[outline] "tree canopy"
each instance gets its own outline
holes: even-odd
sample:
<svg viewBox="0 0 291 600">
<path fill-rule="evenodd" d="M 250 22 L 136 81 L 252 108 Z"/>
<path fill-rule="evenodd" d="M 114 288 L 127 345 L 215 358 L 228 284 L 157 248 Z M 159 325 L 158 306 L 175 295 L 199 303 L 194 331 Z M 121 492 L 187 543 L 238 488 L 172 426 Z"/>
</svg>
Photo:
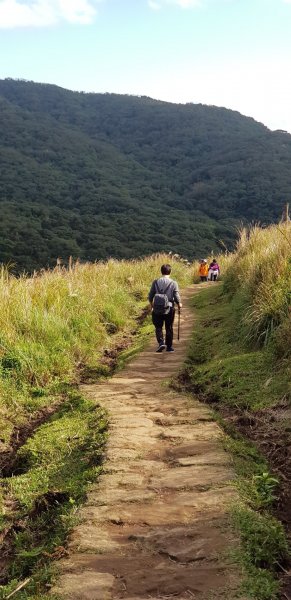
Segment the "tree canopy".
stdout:
<svg viewBox="0 0 291 600">
<path fill-rule="evenodd" d="M 236 235 L 236 227 L 243 221 L 258 221 L 264 225 L 278 220 L 291 188 L 291 136 L 283 131 L 272 132 L 260 123 L 227 109 L 194 104 L 180 105 L 153 100 L 149 98 L 108 94 L 88 94 L 68 91 L 53 85 L 7 79 L 0 81 L 0 200 L 1 208 L 0 239 L 0 261 L 16 263 L 18 269 L 30 270 L 55 264 L 56 258 L 61 256 L 65 261 L 70 255 L 86 260 L 105 259 L 109 257 L 128 258 L 161 251 L 175 251 L 189 258 L 200 257 L 225 245 L 231 249 Z"/>
</svg>

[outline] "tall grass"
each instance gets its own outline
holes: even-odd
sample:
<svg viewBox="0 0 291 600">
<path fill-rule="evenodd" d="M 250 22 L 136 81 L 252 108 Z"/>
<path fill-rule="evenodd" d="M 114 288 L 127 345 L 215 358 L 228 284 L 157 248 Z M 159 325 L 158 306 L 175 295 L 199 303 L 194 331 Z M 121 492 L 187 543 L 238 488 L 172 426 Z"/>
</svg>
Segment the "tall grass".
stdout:
<svg viewBox="0 0 291 600">
<path fill-rule="evenodd" d="M 27 414 L 51 401 L 56 384 L 60 382 L 75 382 L 82 366 L 97 367 L 105 348 L 110 347 L 135 327 L 135 320 L 145 305 L 150 282 L 154 278 L 159 276 L 161 263 L 169 261 L 169 255 L 157 255 L 143 260 L 127 261 L 110 260 L 106 263 L 86 264 L 74 264 L 68 269 L 61 268 L 37 273 L 32 277 L 24 276 L 17 278 L 10 274 L 3 266 L 0 271 L 0 424 L 2 443 L 7 443 L 14 426 L 25 420 Z M 179 258 L 170 259 L 173 269 L 172 274 L 182 287 L 190 281 L 190 270 Z"/>
<path fill-rule="evenodd" d="M 183 382 L 188 382 L 189 389 L 211 405 L 218 412 L 218 419 L 228 433 L 226 447 L 233 455 L 240 501 L 232 512 L 232 523 L 240 539 L 240 547 L 234 554 L 242 579 L 242 586 L 236 595 L 259 600 L 276 600 L 280 594 L 280 582 L 277 577 L 278 565 L 288 559 L 289 551 L 287 540 L 282 526 L 271 513 L 276 506 L 282 511 L 282 503 L 288 502 L 288 476 L 290 472 L 287 451 L 290 444 L 290 420 L 288 416 L 291 393 L 291 225 L 287 223 L 266 228 L 254 227 L 250 230 L 242 229 L 237 245 L 237 249 L 222 262 L 221 257 L 217 257 L 222 267 L 223 286 L 219 287 L 215 283 L 192 300 L 198 315 Z M 249 442 L 251 438 L 270 463 L 270 467 Z M 244 441 L 240 432 L 247 436 Z M 274 467 L 275 477 L 271 474 Z M 277 496 L 280 492 L 279 504 Z"/>
<path fill-rule="evenodd" d="M 9 448 L 12 432 L 23 423 L 25 431 L 28 422 L 35 412 L 56 402 L 55 411 L 25 439 L 16 454 L 12 469 L 13 477 L 7 468 L 1 482 L 0 501 L 0 531 L 10 547 L 10 559 L 6 569 L 4 585 L 0 587 L 0 598 L 6 598 L 27 575 L 32 580 L 18 598 L 46 598 L 44 591 L 50 577 L 48 565 L 51 556 L 62 547 L 75 518 L 76 507 L 83 501 L 88 485 L 97 479 L 102 469 L 100 459 L 106 439 L 107 417 L 91 398 L 85 399 L 69 384 L 77 384 L 83 372 L 106 373 L 103 358 L 113 347 L 121 347 L 137 328 L 137 319 L 147 304 L 147 295 L 151 281 L 160 275 L 161 264 L 171 261 L 173 269 L 172 274 L 182 287 L 191 281 L 191 267 L 179 258 L 166 255 L 157 255 L 143 260 L 127 261 L 110 260 L 105 263 L 70 265 L 69 269 L 58 267 L 54 270 L 38 272 L 32 277 L 13 277 L 3 266 L 0 272 L 0 429 L 0 450 Z M 19 522 L 26 524 L 19 532 L 18 527 Z"/>
<path fill-rule="evenodd" d="M 224 289 L 235 302 L 242 332 L 252 344 L 266 345 L 272 338 L 276 346 L 276 351 L 279 356 L 290 356 L 291 348 L 291 222 L 264 228 L 254 226 L 251 230 L 243 229 L 240 234 L 236 252 L 232 256 L 224 280 Z"/>
</svg>

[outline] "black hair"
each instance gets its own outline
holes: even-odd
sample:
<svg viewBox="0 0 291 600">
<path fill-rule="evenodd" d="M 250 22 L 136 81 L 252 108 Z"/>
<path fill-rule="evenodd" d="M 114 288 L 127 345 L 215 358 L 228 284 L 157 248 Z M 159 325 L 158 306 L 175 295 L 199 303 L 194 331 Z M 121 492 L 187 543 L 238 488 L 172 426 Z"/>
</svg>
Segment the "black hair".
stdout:
<svg viewBox="0 0 291 600">
<path fill-rule="evenodd" d="M 168 264 L 163 264 L 161 268 L 161 271 L 162 275 L 169 275 L 171 272 L 171 266 Z"/>
</svg>

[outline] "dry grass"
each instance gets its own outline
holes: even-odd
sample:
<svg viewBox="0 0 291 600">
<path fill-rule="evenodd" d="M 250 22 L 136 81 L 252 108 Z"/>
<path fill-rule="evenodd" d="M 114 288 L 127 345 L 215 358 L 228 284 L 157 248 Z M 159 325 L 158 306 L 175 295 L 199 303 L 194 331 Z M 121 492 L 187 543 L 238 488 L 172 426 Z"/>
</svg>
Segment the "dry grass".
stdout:
<svg viewBox="0 0 291 600">
<path fill-rule="evenodd" d="M 161 264 L 169 261 L 169 255 L 157 255 L 143 260 L 125 261 L 110 260 L 105 263 L 71 265 L 70 269 L 58 268 L 37 273 L 32 277 L 23 276 L 19 278 L 12 276 L 3 266 L 0 273 L 0 412 L 0 424 L 2 440 L 7 443 L 14 425 L 24 421 L 28 412 L 40 408 L 52 400 L 47 395 L 47 389 L 51 393 L 56 382 L 75 382 L 81 366 L 97 367 L 105 348 L 110 348 L 120 338 L 135 328 L 135 320 L 145 305 L 150 282 L 154 278 L 159 276 Z M 170 259 L 173 268 L 172 274 L 182 287 L 191 280 L 191 269 L 178 257 Z"/>
<path fill-rule="evenodd" d="M 236 253 L 232 257 L 224 282 L 224 289 L 237 301 L 238 313 L 242 319 L 243 332 L 249 340 L 263 344 L 268 342 L 277 328 L 284 328 L 284 335 L 291 337 L 291 321 L 290 317 L 291 295 L 291 222 L 278 225 L 274 225 L 264 229 L 256 226 L 249 231 L 245 229 L 241 231 Z"/>
</svg>

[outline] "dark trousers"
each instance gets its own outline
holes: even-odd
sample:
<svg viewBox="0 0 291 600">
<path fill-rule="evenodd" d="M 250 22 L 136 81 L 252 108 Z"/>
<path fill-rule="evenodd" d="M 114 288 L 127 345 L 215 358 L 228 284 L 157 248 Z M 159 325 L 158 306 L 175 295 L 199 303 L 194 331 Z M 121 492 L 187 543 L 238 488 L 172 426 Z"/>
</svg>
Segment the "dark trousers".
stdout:
<svg viewBox="0 0 291 600">
<path fill-rule="evenodd" d="M 207 276 L 200 276 L 201 283 L 202 282 L 206 282 L 207 280 Z"/>
<path fill-rule="evenodd" d="M 158 315 L 153 312 L 152 315 L 152 321 L 155 327 L 156 333 L 156 337 L 159 345 L 164 344 L 163 325 L 165 325 L 166 334 L 165 338 L 165 342 L 168 348 L 172 347 L 173 337 L 173 326 L 175 314 L 175 309 L 171 308 L 169 313 L 165 315 Z"/>
</svg>

